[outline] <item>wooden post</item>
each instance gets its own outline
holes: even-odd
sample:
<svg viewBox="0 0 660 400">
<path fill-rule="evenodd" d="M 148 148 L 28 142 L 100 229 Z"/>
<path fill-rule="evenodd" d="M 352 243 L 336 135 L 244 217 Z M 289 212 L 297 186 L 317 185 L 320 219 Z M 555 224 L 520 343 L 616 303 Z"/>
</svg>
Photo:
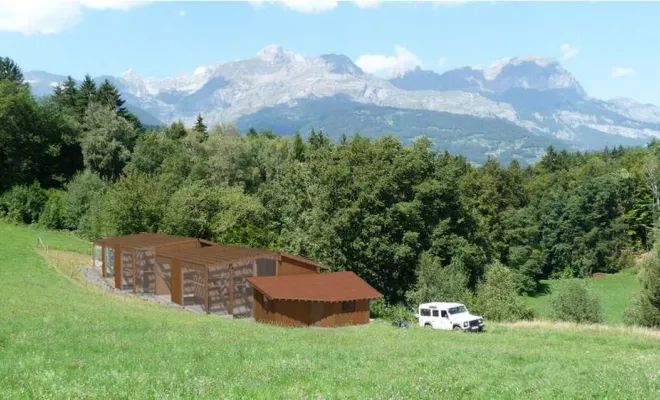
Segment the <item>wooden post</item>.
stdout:
<svg viewBox="0 0 660 400">
<path fill-rule="evenodd" d="M 115 287 L 120 290 L 123 289 L 122 278 L 123 273 L 122 268 L 122 258 L 121 247 L 118 245 L 114 245 L 114 265 L 115 283 Z"/>
<path fill-rule="evenodd" d="M 136 257 L 137 251 L 135 250 L 134 249 L 132 258 L 133 278 L 133 293 L 137 295 L 137 276 L 136 261 Z"/>
<path fill-rule="evenodd" d="M 182 271 L 180 265 L 180 258 L 172 258 L 171 263 L 171 298 L 174 303 L 181 305 L 183 305 L 183 282 Z"/>
<path fill-rule="evenodd" d="M 104 245 L 100 248 L 102 248 L 102 254 L 101 252 L 102 260 L 101 266 L 102 268 L 102 275 L 105 279 L 107 276 L 106 256 L 106 246 Z"/>
<path fill-rule="evenodd" d="M 206 313 L 210 315 L 209 304 L 209 270 L 208 266 L 205 266 L 205 303 Z"/>
<path fill-rule="evenodd" d="M 233 315 L 234 302 L 234 274 L 233 265 L 229 263 L 229 294 L 228 309 L 228 313 L 229 315 Z"/>
</svg>

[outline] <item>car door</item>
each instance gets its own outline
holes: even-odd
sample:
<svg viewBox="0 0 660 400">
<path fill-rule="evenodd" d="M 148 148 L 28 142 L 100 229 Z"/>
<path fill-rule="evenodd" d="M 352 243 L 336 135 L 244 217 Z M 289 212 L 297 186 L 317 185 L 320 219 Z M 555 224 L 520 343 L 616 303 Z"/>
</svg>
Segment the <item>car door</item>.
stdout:
<svg viewBox="0 0 660 400">
<path fill-rule="evenodd" d="M 451 330 L 453 327 L 453 325 L 449 317 L 447 310 L 441 310 L 440 312 L 440 316 L 438 320 L 438 323 L 439 329 Z"/>
<path fill-rule="evenodd" d="M 440 315 L 440 310 L 436 309 L 432 309 L 431 322 L 434 329 L 443 329 L 442 322 Z"/>
</svg>

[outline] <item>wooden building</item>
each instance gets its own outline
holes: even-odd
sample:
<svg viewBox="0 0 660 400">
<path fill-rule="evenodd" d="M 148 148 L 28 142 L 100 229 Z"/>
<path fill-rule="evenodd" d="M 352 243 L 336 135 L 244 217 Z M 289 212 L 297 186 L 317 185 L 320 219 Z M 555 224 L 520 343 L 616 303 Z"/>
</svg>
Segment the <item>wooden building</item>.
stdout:
<svg viewBox="0 0 660 400">
<path fill-rule="evenodd" d="M 288 326 L 317 326 L 328 327 L 346 325 L 368 324 L 369 320 L 369 302 L 374 299 L 381 298 L 381 294 L 355 274 L 347 271 L 344 272 L 263 277 L 258 276 L 246 278 L 254 290 L 254 299 L 253 314 L 256 321 L 265 322 Z"/>
<path fill-rule="evenodd" d="M 126 290 L 131 290 L 135 293 L 140 292 L 154 293 L 155 287 L 156 255 L 161 252 L 178 250 L 208 246 L 210 242 L 204 243 L 196 238 L 150 233 L 138 234 L 100 239 L 93 242 L 95 247 L 100 247 L 100 264 L 103 277 L 114 277 L 115 288 Z M 99 251 L 93 251 L 93 255 L 98 255 Z"/>
<path fill-rule="evenodd" d="M 202 312 L 228 314 L 236 316 L 252 316 L 253 306 L 253 289 L 247 282 L 247 278 L 256 276 L 261 277 L 270 276 L 303 275 L 316 274 L 327 267 L 312 261 L 281 252 L 236 246 L 214 245 L 206 247 L 193 248 L 157 253 L 155 292 L 158 295 L 170 295 L 173 302 L 189 307 L 199 307 Z"/>
</svg>

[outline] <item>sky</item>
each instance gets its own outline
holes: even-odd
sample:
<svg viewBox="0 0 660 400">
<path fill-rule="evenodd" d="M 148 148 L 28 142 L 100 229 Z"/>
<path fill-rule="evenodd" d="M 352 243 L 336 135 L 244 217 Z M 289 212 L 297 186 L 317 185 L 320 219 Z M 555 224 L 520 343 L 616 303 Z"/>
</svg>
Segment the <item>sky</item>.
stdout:
<svg viewBox="0 0 660 400">
<path fill-rule="evenodd" d="M 130 68 L 142 76 L 164 77 L 193 72 L 197 67 L 228 61 L 249 58 L 268 45 L 277 44 L 306 56 L 334 53 L 347 55 L 366 71 L 385 76 L 419 66 L 440 72 L 468 65 L 487 69 L 495 60 L 517 56 L 555 56 L 581 83 L 589 95 L 600 98 L 630 97 L 644 103 L 660 104 L 660 2 L 629 3 L 625 2 L 451 2 L 414 2 L 307 0 L 232 2 L 139 2 L 123 0 L 0 0 L 0 55 L 12 58 L 26 71 L 40 70 L 63 75 L 81 76 L 117 75 Z"/>
</svg>

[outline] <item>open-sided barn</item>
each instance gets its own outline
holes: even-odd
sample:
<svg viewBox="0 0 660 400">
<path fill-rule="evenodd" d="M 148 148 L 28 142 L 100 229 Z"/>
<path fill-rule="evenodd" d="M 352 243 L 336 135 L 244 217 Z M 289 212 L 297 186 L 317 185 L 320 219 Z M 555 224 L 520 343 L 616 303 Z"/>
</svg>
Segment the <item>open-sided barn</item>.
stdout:
<svg viewBox="0 0 660 400">
<path fill-rule="evenodd" d="M 156 291 L 158 295 L 170 294 L 173 302 L 188 306 L 199 306 L 203 311 L 240 316 L 252 316 L 253 290 L 247 283 L 246 278 L 254 276 L 269 276 L 299 274 L 315 274 L 327 267 L 312 261 L 281 252 L 236 246 L 214 245 L 212 246 L 159 253 L 157 258 Z"/>
<path fill-rule="evenodd" d="M 369 322 L 369 301 L 376 299 L 384 296 L 351 271 L 340 272 L 311 275 L 300 275 L 257 277 L 251 277 L 246 280 L 255 288 L 254 299 L 254 318 L 258 321 L 290 326 L 317 326 L 330 327 L 335 326 L 365 324 Z"/>
<path fill-rule="evenodd" d="M 115 288 L 150 293 L 155 292 L 156 255 L 161 252 L 201 247 L 203 245 L 207 245 L 194 238 L 151 233 L 138 234 L 106 238 L 94 241 L 94 246 L 100 247 L 101 268 L 103 277 L 114 277 Z M 100 252 L 94 251 L 92 254 L 96 255 Z"/>
<path fill-rule="evenodd" d="M 320 273 L 329 268 L 314 261 L 277 251 L 236 246 L 221 245 L 195 238 L 149 233 L 133 235 L 107 238 L 94 241 L 94 264 L 100 264 L 103 277 L 112 277 L 116 288 L 170 297 L 172 302 L 209 313 L 226 314 L 236 316 L 252 316 L 258 321 L 293 326 L 332 326 L 369 323 L 369 301 L 383 296 L 352 272 Z"/>
</svg>

